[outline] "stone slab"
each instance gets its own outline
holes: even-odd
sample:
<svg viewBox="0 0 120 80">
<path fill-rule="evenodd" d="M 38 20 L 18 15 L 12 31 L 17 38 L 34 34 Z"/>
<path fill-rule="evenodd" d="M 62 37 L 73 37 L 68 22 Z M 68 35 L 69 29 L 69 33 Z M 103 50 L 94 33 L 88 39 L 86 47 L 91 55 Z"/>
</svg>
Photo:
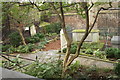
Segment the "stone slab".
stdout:
<svg viewBox="0 0 120 80">
<path fill-rule="evenodd" d="M 16 79 L 21 80 L 19 79 L 24 80 L 28 79 L 31 80 L 42 80 L 44 79 L 39 79 L 35 77 L 25 74 L 18 72 L 10 70 L 3 68 L 0 67 L 1 72 L 2 70 L 2 75 L 0 77 L 3 79 L 12 79 L 10 80 L 14 79 L 18 80 Z"/>
</svg>

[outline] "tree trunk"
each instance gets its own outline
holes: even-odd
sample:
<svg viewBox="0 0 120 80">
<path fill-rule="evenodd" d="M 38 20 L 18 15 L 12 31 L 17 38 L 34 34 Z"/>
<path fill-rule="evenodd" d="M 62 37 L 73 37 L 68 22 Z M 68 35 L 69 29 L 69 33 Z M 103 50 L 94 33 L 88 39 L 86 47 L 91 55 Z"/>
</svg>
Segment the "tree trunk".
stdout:
<svg viewBox="0 0 120 80">
<path fill-rule="evenodd" d="M 70 58 L 70 54 L 71 42 L 72 42 L 69 37 L 66 30 L 65 25 L 64 14 L 63 9 L 62 2 L 60 2 L 60 10 L 61 16 L 54 5 L 54 3 L 50 3 L 53 5 L 51 5 L 54 9 L 59 19 L 62 24 L 62 28 L 65 36 L 65 38 L 67 42 L 67 49 L 63 63 L 63 68 L 62 77 L 63 79 L 65 75 L 67 70 L 68 66 L 71 65 L 71 64 L 74 60 L 75 59 L 79 56 L 80 50 L 83 43 L 93 28 L 96 22 L 99 12 L 103 9 L 105 8 L 102 7 L 100 8 L 97 13 L 94 21 L 92 25 L 93 26 L 90 26 L 89 21 L 89 11 L 93 6 L 95 4 L 93 4 L 89 7 L 88 8 L 88 3 L 86 2 L 82 2 L 81 7 L 85 10 L 86 20 L 86 30 L 84 35 L 79 43 L 78 42 L 76 53 L 72 56 Z"/>
<path fill-rule="evenodd" d="M 23 45 L 26 45 L 25 39 L 23 35 L 22 31 L 19 27 L 18 30 L 21 37 Z"/>
<path fill-rule="evenodd" d="M 7 38 L 10 33 L 10 20 L 8 14 L 7 14 L 2 15 L 7 17 L 6 18 L 2 20 L 2 24 L 3 22 L 2 26 L 4 26 L 2 29 L 2 39 L 3 41 Z"/>
</svg>

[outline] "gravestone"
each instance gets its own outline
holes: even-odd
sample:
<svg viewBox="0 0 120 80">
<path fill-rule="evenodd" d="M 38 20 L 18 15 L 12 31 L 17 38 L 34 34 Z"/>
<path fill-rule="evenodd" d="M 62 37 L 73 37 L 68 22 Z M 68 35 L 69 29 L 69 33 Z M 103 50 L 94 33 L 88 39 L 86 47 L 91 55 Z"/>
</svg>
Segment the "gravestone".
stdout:
<svg viewBox="0 0 120 80">
<path fill-rule="evenodd" d="M 36 34 L 36 30 L 35 25 L 32 25 L 30 28 L 30 32 L 31 36 L 35 35 Z"/>
<path fill-rule="evenodd" d="M 84 29 L 78 30 L 80 29 L 76 30 L 72 30 L 74 31 L 67 30 L 69 37 L 70 38 L 74 41 L 72 42 L 75 42 L 80 41 L 84 34 L 85 34 L 85 30 Z M 99 40 L 99 30 L 92 30 L 90 34 L 88 36 L 85 41 L 90 42 L 98 42 Z M 63 30 L 62 28 L 60 32 L 61 48 L 61 51 L 65 48 L 67 47 L 67 42 L 64 35 Z"/>
<path fill-rule="evenodd" d="M 99 30 L 92 30 L 91 32 L 85 40 L 87 42 L 98 42 L 99 40 Z M 77 42 L 81 40 L 85 33 L 85 29 L 79 29 L 71 31 L 73 32 L 73 42 Z"/>
<path fill-rule="evenodd" d="M 63 29 L 61 29 L 60 34 L 61 46 L 61 53 L 63 49 L 67 47 L 67 42 L 64 35 Z M 67 32 L 70 39 L 72 39 L 72 32 L 68 30 Z"/>
<path fill-rule="evenodd" d="M 111 40 L 112 46 L 112 47 L 116 48 L 120 48 L 120 36 L 113 36 Z"/>
<path fill-rule="evenodd" d="M 120 36 L 113 36 L 111 40 L 112 45 L 113 44 L 120 45 Z"/>
</svg>

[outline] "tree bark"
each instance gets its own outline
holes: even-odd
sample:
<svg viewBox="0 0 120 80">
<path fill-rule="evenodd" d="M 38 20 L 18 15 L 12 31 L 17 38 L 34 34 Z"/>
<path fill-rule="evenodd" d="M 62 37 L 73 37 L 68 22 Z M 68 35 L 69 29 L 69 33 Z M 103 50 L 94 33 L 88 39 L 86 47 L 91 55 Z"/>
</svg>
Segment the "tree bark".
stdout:
<svg viewBox="0 0 120 80">
<path fill-rule="evenodd" d="M 22 30 L 19 28 L 17 28 L 22 40 L 23 45 L 26 45 L 25 39 L 23 35 Z"/>
</svg>

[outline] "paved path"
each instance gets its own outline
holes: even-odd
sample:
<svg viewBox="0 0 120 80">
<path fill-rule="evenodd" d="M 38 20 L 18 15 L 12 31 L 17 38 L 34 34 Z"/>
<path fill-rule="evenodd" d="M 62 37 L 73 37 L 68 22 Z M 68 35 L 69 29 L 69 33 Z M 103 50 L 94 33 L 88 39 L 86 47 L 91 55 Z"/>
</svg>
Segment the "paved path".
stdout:
<svg viewBox="0 0 120 80">
<path fill-rule="evenodd" d="M 57 50 L 52 50 L 48 51 L 40 51 L 34 54 L 23 54 L 19 55 L 22 56 L 22 57 L 31 59 L 36 60 L 36 55 L 38 57 L 40 62 L 48 62 L 54 60 L 58 60 L 59 58 L 62 59 L 64 58 L 64 54 L 55 54 L 59 51 Z M 80 55 L 79 57 L 74 60 L 74 62 L 77 61 L 79 61 L 81 65 L 91 66 L 95 66 L 101 68 L 108 68 L 113 69 L 114 68 L 114 64 L 112 62 L 108 62 L 104 61 L 94 58 Z"/>
</svg>

